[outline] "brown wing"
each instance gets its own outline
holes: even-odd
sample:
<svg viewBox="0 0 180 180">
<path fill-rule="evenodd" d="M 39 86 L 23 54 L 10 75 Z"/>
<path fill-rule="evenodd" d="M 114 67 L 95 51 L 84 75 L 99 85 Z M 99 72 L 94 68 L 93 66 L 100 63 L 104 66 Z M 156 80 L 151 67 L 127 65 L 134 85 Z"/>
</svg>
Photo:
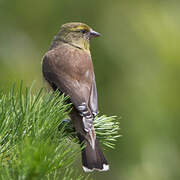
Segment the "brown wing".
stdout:
<svg viewBox="0 0 180 180">
<path fill-rule="evenodd" d="M 91 90 L 90 98 L 89 105 L 92 112 L 94 116 L 97 115 L 98 111 L 98 105 L 97 90 L 96 85 L 95 76 L 93 76 L 93 80 Z"/>
<path fill-rule="evenodd" d="M 49 83 L 54 90 L 56 88 L 67 95 L 69 95 L 71 100 L 73 104 L 76 108 L 81 114 L 84 118 L 83 119 L 85 130 L 87 131 L 92 123 L 93 117 L 93 112 L 97 112 L 97 95 L 95 83 L 93 66 L 90 54 L 79 49 L 66 45 L 64 45 L 57 49 L 53 49 L 46 54 L 43 60 L 42 67 L 44 77 Z"/>
</svg>

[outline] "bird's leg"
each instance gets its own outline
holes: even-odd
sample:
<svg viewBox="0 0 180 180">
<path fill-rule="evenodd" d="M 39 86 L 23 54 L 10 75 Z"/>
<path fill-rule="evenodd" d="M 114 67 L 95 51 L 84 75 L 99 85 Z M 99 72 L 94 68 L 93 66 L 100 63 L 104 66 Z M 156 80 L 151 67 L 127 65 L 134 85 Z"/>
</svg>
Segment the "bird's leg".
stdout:
<svg viewBox="0 0 180 180">
<path fill-rule="evenodd" d="M 59 131 L 63 130 L 70 134 L 73 134 L 75 132 L 75 128 L 73 127 L 71 119 L 65 119 L 59 124 L 58 129 Z"/>
</svg>

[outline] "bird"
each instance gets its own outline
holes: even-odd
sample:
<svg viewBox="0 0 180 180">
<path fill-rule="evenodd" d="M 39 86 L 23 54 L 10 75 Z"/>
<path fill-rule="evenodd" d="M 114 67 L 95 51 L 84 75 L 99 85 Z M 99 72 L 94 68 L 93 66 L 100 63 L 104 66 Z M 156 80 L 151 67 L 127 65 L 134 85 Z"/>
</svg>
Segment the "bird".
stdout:
<svg viewBox="0 0 180 180">
<path fill-rule="evenodd" d="M 95 170 L 101 171 L 105 171 L 109 170 L 109 165 L 100 146 L 96 136 L 95 130 L 93 125 L 93 121 L 95 117 L 98 113 L 98 101 L 96 83 L 94 69 L 90 51 L 90 40 L 101 35 L 95 31 L 91 27 L 86 24 L 79 22 L 71 22 L 61 25 L 59 32 L 55 36 L 52 41 L 49 50 L 45 54 L 42 61 L 42 73 L 45 80 L 49 85 L 53 91 L 58 91 L 68 96 L 73 106 L 72 110 L 69 115 L 72 121 L 73 126 L 75 130 L 81 144 L 86 144 L 82 152 L 82 167 L 85 172 L 91 172 Z"/>
</svg>

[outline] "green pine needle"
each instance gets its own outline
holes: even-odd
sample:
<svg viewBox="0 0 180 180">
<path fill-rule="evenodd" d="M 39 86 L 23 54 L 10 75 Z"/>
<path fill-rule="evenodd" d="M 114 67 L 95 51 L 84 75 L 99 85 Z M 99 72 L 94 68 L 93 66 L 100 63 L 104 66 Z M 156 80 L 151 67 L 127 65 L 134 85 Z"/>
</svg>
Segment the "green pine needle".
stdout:
<svg viewBox="0 0 180 180">
<path fill-rule="evenodd" d="M 72 165 L 80 152 L 80 148 L 77 146 L 78 142 L 71 122 L 64 123 L 64 118 L 66 120 L 71 109 L 71 104 L 67 104 L 66 102 L 68 98 L 63 95 L 59 96 L 59 92 L 53 93 L 46 93 L 41 89 L 34 95 L 32 92 L 33 86 L 24 89 L 22 82 L 19 88 L 13 85 L 8 95 L 0 91 L 0 159 L 1 163 L 0 170 L 0 179 L 4 180 L 9 179 L 55 179 L 59 179 L 68 180 L 76 177 L 76 179 L 89 179 L 81 175 L 72 169 Z M 98 138 L 105 146 L 114 147 L 114 142 L 119 135 L 119 124 L 115 116 L 110 117 L 103 116 L 95 118 L 94 125 Z"/>
</svg>

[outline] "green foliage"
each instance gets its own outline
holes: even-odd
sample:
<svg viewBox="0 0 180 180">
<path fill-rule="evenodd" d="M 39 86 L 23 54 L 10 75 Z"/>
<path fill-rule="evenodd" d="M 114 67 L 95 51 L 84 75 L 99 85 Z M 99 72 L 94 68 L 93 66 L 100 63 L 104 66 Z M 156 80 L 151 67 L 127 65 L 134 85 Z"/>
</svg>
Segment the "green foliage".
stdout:
<svg viewBox="0 0 180 180">
<path fill-rule="evenodd" d="M 96 117 L 94 121 L 94 126 L 96 130 L 96 134 L 100 142 L 104 144 L 106 146 L 112 148 L 114 148 L 114 143 L 118 137 L 120 137 L 119 133 L 118 135 L 119 127 L 119 122 L 116 120 L 116 116 L 106 117 L 108 116 L 102 115 L 104 116 Z"/>
<path fill-rule="evenodd" d="M 68 180 L 75 176 L 78 180 L 89 178 L 78 174 L 77 172 L 72 169 L 72 164 L 80 152 L 80 148 L 75 137 L 71 122 L 65 124 L 63 120 L 67 118 L 72 106 L 65 103 L 68 97 L 64 97 L 64 95 L 59 96 L 58 92 L 53 94 L 49 93 L 44 93 L 41 88 L 34 96 L 32 92 L 32 87 L 24 90 L 21 83 L 20 89 L 16 90 L 14 85 L 7 96 L 1 90 L 0 95 L 0 159 L 1 163 L 0 170 L 0 179 L 59 179 Z M 112 147 L 112 143 L 117 137 L 119 127 L 114 117 L 109 117 L 104 116 L 100 117 L 97 117 L 95 121 L 95 126 L 98 138 L 107 146 Z"/>
<path fill-rule="evenodd" d="M 0 0 L 0 7 L 0 89 L 9 90 L 11 82 L 15 82 L 22 78 L 24 85 L 29 85 L 34 79 L 38 82 L 33 89 L 43 87 L 41 68 L 41 61 L 43 56 L 49 48 L 51 40 L 59 30 L 60 26 L 65 23 L 78 21 L 86 23 L 103 35 L 101 37 L 91 41 L 91 51 L 94 67 L 98 92 L 99 108 L 102 113 L 122 116 L 121 123 L 123 138 L 121 141 L 116 142 L 116 149 L 111 151 L 106 151 L 107 156 L 110 163 L 110 173 L 95 173 L 95 179 L 102 180 L 107 180 L 111 179 L 120 180 L 180 180 L 180 142 L 179 138 L 180 130 L 180 49 L 180 0 L 114 0 L 110 1 L 96 0 L 87 1 L 81 0 L 77 1 L 73 0 L 40 0 L 36 1 L 30 0 Z"/>
</svg>

